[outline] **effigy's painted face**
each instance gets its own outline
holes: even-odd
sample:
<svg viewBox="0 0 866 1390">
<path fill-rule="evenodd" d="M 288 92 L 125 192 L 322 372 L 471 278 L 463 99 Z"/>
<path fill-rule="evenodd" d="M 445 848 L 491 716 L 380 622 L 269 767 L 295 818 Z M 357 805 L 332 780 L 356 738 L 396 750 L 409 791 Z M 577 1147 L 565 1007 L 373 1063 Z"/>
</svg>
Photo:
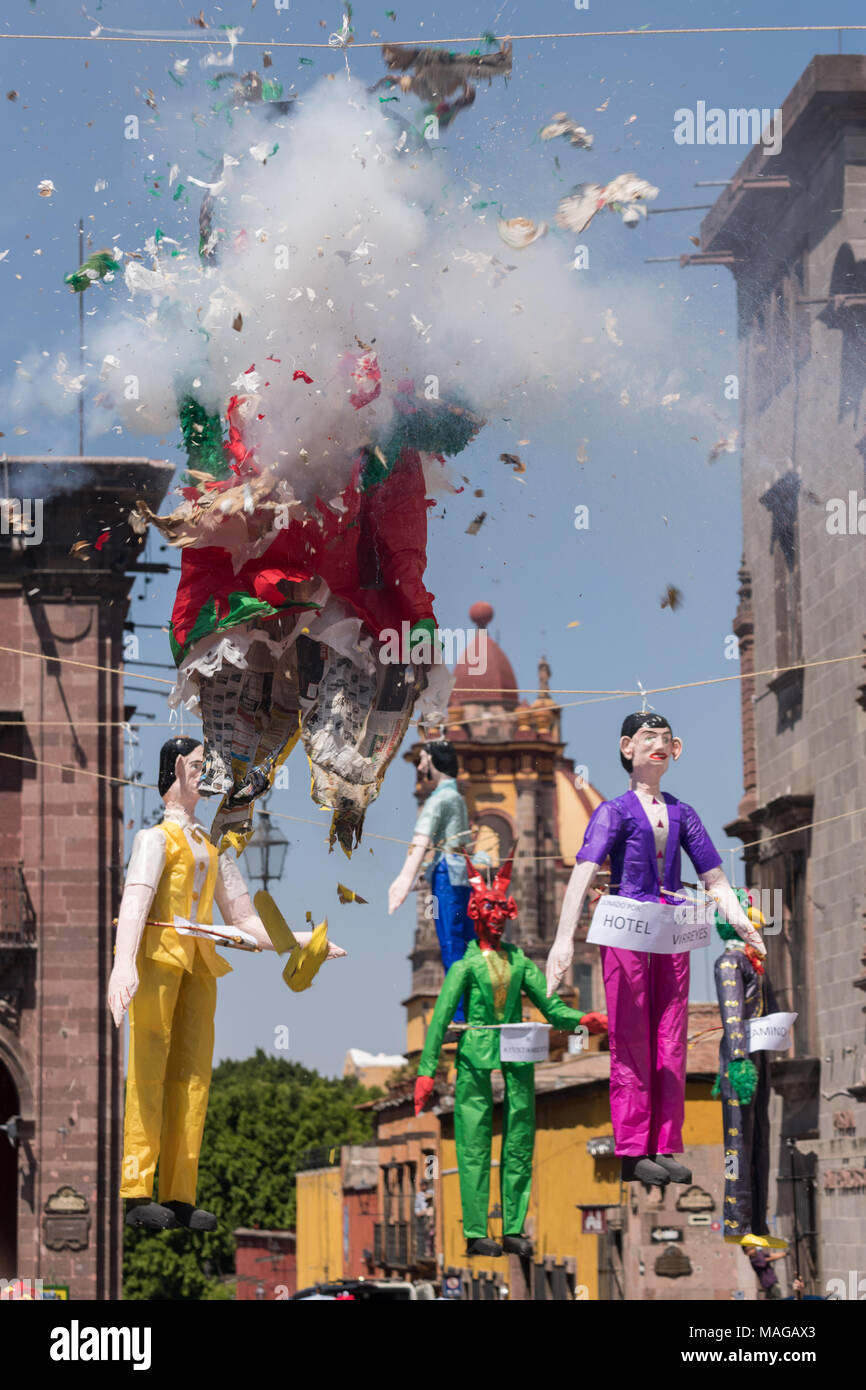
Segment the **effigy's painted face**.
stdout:
<svg viewBox="0 0 866 1390">
<path fill-rule="evenodd" d="M 625 736 L 620 739 L 620 749 L 624 757 L 632 761 L 633 775 L 639 777 L 648 773 L 654 777 L 663 775 L 672 761 L 676 761 L 682 752 L 682 741 L 674 737 L 668 728 L 654 728 L 643 725 L 632 737 Z"/>
<path fill-rule="evenodd" d="M 491 886 L 474 887 L 467 909 L 469 917 L 474 921 L 476 934 L 482 945 L 489 945 L 495 948 L 499 947 L 506 922 L 517 916 L 517 906 L 506 885 L 500 885 L 497 877 Z"/>
<path fill-rule="evenodd" d="M 176 762 L 176 785 L 182 795 L 190 793 L 197 794 L 198 789 L 202 774 L 204 762 L 204 751 L 202 745 L 198 746 L 185 756 L 179 756 Z"/>
<path fill-rule="evenodd" d="M 514 850 L 495 875 L 492 882 L 488 884 L 464 851 L 471 893 L 467 908 L 467 914 L 474 923 L 476 934 L 482 947 L 498 949 L 506 922 L 517 916 L 517 906 L 510 889 Z"/>
</svg>

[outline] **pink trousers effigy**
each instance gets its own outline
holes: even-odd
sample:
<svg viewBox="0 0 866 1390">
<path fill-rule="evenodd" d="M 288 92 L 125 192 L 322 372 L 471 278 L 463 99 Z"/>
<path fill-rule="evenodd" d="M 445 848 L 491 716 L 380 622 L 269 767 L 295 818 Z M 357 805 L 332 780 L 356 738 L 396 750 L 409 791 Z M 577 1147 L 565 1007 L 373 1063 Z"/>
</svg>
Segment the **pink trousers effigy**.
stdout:
<svg viewBox="0 0 866 1390">
<path fill-rule="evenodd" d="M 666 955 L 635 952 L 612 947 L 601 947 L 611 1053 L 610 1104 L 617 1156 L 636 1156 L 682 1153 L 682 1127 L 684 1115 L 688 1019 L 689 953 Z"/>
</svg>

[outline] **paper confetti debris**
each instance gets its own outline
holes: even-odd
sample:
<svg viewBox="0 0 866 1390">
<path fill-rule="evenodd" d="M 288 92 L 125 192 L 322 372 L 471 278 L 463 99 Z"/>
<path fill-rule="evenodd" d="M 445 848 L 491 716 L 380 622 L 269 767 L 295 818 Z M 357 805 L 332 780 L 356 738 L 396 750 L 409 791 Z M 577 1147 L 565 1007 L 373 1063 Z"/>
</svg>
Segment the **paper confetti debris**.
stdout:
<svg viewBox="0 0 866 1390">
<path fill-rule="evenodd" d="M 554 115 L 551 123 L 544 127 L 539 135 L 543 142 L 562 137 L 568 138 L 572 145 L 579 148 L 591 149 L 594 137 L 583 127 L 572 121 L 564 111 Z"/>
<path fill-rule="evenodd" d="M 546 234 L 548 228 L 546 223 L 542 222 L 537 224 L 530 219 L 522 217 L 499 220 L 497 230 L 502 241 L 512 249 L 523 249 Z"/>
<path fill-rule="evenodd" d="M 351 902 L 355 902 L 366 905 L 369 901 L 362 897 L 353 890 L 338 882 L 337 887 L 338 897 L 341 904 L 346 904 Z"/>
<path fill-rule="evenodd" d="M 81 293 L 97 280 L 109 279 L 122 268 L 114 258 L 115 253 L 107 250 L 102 250 L 92 254 L 77 270 L 68 274 L 64 278 L 64 283 L 68 284 L 72 292 Z"/>
<path fill-rule="evenodd" d="M 526 472 L 526 466 L 518 455 L 507 453 L 502 453 L 499 457 L 500 461 L 510 465 L 516 474 L 522 474 Z"/>
<path fill-rule="evenodd" d="M 479 532 L 486 518 L 487 514 L 486 511 L 476 516 L 467 528 L 465 534 L 470 535 L 474 535 Z"/>
<path fill-rule="evenodd" d="M 605 333 L 609 340 L 618 346 L 622 346 L 622 341 L 618 336 L 616 331 L 617 321 L 612 309 L 608 308 L 604 314 L 604 325 Z"/>
<path fill-rule="evenodd" d="M 738 430 L 734 429 L 714 444 L 709 452 L 707 462 L 711 464 L 717 460 L 724 453 L 735 453 L 737 446 Z"/>
<path fill-rule="evenodd" d="M 572 193 L 559 202 L 556 217 L 557 225 L 577 233 L 584 231 L 601 208 L 606 207 L 621 214 L 625 225 L 634 226 L 647 211 L 642 202 L 656 198 L 659 189 L 630 172 L 617 176 L 606 185 L 587 183 L 577 185 Z"/>
<path fill-rule="evenodd" d="M 675 611 L 682 605 L 683 599 L 682 591 L 673 585 L 668 584 L 661 598 L 660 605 L 662 609 L 669 607 L 671 611 Z"/>
<path fill-rule="evenodd" d="M 55 186 L 50 179 L 44 179 L 38 184 L 37 189 L 40 197 L 50 197 L 55 190 Z"/>
</svg>

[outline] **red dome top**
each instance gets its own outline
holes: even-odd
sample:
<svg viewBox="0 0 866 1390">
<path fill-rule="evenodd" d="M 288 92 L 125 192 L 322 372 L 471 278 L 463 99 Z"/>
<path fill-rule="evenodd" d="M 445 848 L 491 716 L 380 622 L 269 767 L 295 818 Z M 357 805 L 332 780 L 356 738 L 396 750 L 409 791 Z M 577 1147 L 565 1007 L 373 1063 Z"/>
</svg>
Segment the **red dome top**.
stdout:
<svg viewBox="0 0 866 1390">
<path fill-rule="evenodd" d="M 473 603 L 469 611 L 470 620 L 474 623 L 477 628 L 484 629 L 488 626 L 494 615 L 494 611 L 491 605 L 483 601 Z"/>
<path fill-rule="evenodd" d="M 464 657 L 455 668 L 455 685 L 449 702 L 452 707 L 468 704 L 482 704 L 497 705 L 510 709 L 516 708 L 518 701 L 516 679 L 510 661 L 502 650 L 485 630 L 495 614 L 492 606 L 486 602 L 475 602 L 469 610 L 469 616 L 472 623 L 483 632 L 483 637 L 477 637 L 469 654 L 474 658 L 470 664 Z"/>
</svg>

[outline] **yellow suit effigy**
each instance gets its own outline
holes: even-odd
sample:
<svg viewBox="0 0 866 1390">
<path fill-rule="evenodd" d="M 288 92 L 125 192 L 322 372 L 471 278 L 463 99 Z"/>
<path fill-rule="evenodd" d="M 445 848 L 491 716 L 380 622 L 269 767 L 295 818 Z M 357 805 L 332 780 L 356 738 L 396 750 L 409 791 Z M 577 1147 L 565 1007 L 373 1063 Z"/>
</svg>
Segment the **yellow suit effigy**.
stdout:
<svg viewBox="0 0 866 1390">
<path fill-rule="evenodd" d="M 204 926 L 211 925 L 218 870 L 218 852 L 200 829 L 168 820 L 144 834 L 165 836 L 165 862 L 136 959 L 140 985 L 129 1006 L 130 1034 L 121 1194 L 124 1198 L 151 1197 L 157 1159 L 160 1163 L 160 1200 L 195 1204 L 198 1162 L 207 1108 L 213 1056 L 216 979 L 232 970 L 210 941 L 182 935 L 167 925 L 178 916 Z"/>
</svg>

